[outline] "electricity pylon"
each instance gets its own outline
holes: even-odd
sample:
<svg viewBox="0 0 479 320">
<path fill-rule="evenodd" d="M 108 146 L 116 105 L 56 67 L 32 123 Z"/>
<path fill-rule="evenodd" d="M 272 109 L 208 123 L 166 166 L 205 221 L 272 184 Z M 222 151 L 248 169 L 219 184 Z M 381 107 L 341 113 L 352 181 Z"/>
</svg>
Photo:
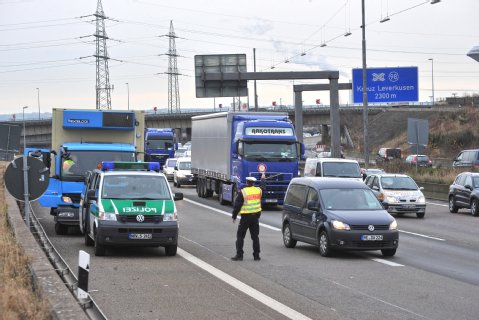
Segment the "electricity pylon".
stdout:
<svg viewBox="0 0 479 320">
<path fill-rule="evenodd" d="M 111 109 L 111 90 L 109 78 L 109 72 L 108 63 L 109 57 L 107 51 L 106 40 L 109 39 L 105 30 L 105 19 L 107 19 L 103 11 L 101 0 L 98 0 L 96 13 L 94 15 L 96 18 L 96 32 L 94 35 L 96 39 L 96 53 L 94 56 L 96 59 L 96 109 Z"/>
</svg>

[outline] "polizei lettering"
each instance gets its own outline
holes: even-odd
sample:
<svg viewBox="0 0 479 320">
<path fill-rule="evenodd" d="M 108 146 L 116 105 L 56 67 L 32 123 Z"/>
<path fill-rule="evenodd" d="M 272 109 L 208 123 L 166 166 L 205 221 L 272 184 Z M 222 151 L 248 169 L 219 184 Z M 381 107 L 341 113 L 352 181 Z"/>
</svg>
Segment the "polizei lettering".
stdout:
<svg viewBox="0 0 479 320">
<path fill-rule="evenodd" d="M 258 128 L 256 129 L 252 129 L 252 134 L 265 134 L 278 135 L 282 135 L 286 134 L 286 130 L 282 128 Z"/>
<path fill-rule="evenodd" d="M 126 207 L 124 208 L 123 209 L 123 213 L 157 213 L 157 209 L 156 208 L 142 207 Z"/>
</svg>

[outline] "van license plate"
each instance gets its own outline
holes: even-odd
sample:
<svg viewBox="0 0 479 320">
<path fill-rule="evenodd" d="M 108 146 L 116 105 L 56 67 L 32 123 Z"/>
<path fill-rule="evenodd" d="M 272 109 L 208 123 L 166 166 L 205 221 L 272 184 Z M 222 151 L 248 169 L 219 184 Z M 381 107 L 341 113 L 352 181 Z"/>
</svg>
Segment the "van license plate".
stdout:
<svg viewBox="0 0 479 320">
<path fill-rule="evenodd" d="M 130 233 L 129 235 L 129 239 L 152 239 L 152 234 L 133 233 Z"/>
<path fill-rule="evenodd" d="M 265 202 L 268 203 L 277 203 L 277 199 L 265 199 Z"/>
<path fill-rule="evenodd" d="M 383 240 L 383 236 L 381 235 L 362 235 L 361 238 L 361 240 L 366 241 L 379 241 Z"/>
</svg>

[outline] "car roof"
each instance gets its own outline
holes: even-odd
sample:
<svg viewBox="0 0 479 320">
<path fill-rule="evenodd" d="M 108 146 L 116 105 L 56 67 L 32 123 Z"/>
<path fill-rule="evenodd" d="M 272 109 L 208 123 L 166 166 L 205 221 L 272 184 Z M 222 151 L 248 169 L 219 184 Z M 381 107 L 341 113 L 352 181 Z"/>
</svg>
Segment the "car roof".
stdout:
<svg viewBox="0 0 479 320">
<path fill-rule="evenodd" d="M 176 161 L 183 162 L 191 161 L 191 157 L 180 157 L 176 159 L 178 160 Z"/>
<path fill-rule="evenodd" d="M 474 176 L 479 176 L 479 172 L 462 172 L 457 175 L 458 176 L 464 174 L 468 174 Z"/>
<path fill-rule="evenodd" d="M 297 184 L 306 185 L 316 189 L 326 189 L 347 188 L 351 188 L 370 189 L 363 181 L 359 181 L 341 178 L 325 177 L 297 177 L 292 180 L 290 184 Z"/>
<path fill-rule="evenodd" d="M 105 175 L 130 175 L 134 176 L 143 175 L 156 175 L 165 177 L 165 175 L 161 172 L 154 171 L 138 170 L 113 170 L 109 171 L 100 171 Z"/>
<path fill-rule="evenodd" d="M 376 173 L 378 174 L 373 174 L 370 176 L 390 177 L 411 177 L 408 175 L 404 174 L 388 173 Z"/>
</svg>

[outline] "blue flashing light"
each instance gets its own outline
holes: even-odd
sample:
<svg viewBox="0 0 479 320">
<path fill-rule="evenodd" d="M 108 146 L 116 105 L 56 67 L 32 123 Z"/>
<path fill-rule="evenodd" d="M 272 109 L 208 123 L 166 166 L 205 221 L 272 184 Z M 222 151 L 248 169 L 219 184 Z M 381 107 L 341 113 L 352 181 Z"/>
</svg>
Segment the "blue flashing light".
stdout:
<svg viewBox="0 0 479 320">
<path fill-rule="evenodd" d="M 101 169 L 102 171 L 125 170 L 135 170 L 154 171 L 159 172 L 160 170 L 160 164 L 157 162 L 128 162 L 108 161 L 103 161 L 101 165 Z"/>
</svg>

